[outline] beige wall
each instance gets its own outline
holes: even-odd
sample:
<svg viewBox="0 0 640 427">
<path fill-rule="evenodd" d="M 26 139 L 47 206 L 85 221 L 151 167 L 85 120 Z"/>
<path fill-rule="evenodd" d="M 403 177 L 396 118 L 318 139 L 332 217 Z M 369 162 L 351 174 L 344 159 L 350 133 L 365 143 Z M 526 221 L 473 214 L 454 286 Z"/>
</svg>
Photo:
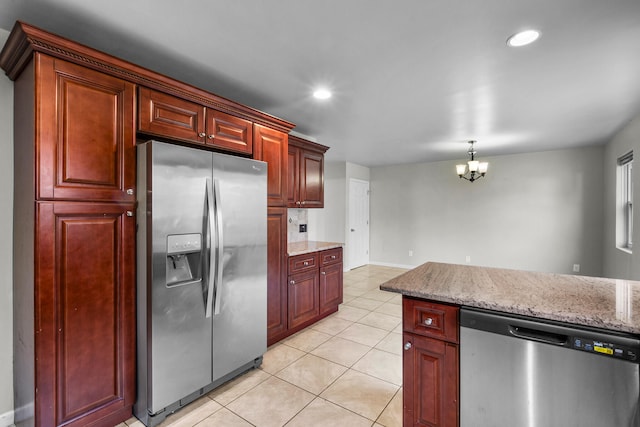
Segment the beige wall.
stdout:
<svg viewBox="0 0 640 427">
<path fill-rule="evenodd" d="M 602 147 L 576 149 L 483 158 L 490 163 L 488 176 L 474 183 L 460 180 L 455 173 L 455 161 L 376 167 L 371 169 L 371 262 L 412 267 L 428 261 L 463 263 L 470 257 L 470 264 L 537 271 L 572 273 L 573 264 L 581 264 L 580 274 L 598 276 L 602 274 L 603 194 Z"/>
<path fill-rule="evenodd" d="M 0 260 L 0 403 L 0 426 L 7 426 L 13 423 L 13 372 L 12 318 L 13 314 L 12 305 L 12 247 L 13 225 L 13 83 L 2 73 L 0 77 L 0 154 L 0 207 Z M 0 46 L 4 45 L 9 33 L 0 29 Z"/>
<path fill-rule="evenodd" d="M 635 280 L 640 280 L 640 209 L 634 209 L 634 233 L 633 238 L 635 246 L 632 254 L 616 248 L 616 201 L 617 159 L 631 150 L 634 152 L 634 163 L 633 180 L 635 205 L 637 206 L 640 199 L 640 147 L 640 114 L 620 131 L 616 135 L 607 145 L 604 154 L 605 211 L 604 218 L 604 276 Z"/>
</svg>

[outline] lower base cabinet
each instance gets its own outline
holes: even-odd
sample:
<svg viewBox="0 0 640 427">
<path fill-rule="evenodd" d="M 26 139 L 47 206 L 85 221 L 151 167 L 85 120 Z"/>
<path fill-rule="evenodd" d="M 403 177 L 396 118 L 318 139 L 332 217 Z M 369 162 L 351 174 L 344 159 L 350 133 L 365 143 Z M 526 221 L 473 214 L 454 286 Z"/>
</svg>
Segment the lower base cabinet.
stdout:
<svg viewBox="0 0 640 427">
<path fill-rule="evenodd" d="M 278 282 L 275 264 L 269 261 L 270 274 L 269 272 L 268 333 L 267 344 L 270 345 L 300 330 L 337 311 L 343 300 L 343 276 L 342 247 L 288 257 L 288 274 L 285 281 Z M 281 226 L 274 213 L 273 220 L 269 222 L 275 237 L 277 229 Z M 282 286 L 286 287 L 286 291 L 282 291 Z M 286 228 L 286 221 L 282 226 Z"/>
<path fill-rule="evenodd" d="M 403 302 L 403 341 L 404 345 L 403 362 L 403 427 L 457 427 L 459 423 L 459 373 L 458 307 L 404 297 Z"/>
<path fill-rule="evenodd" d="M 319 313 L 319 296 L 320 290 L 318 273 L 317 269 L 294 274 L 289 276 L 288 289 L 288 328 L 293 329 L 310 321 L 318 317 Z"/>
<path fill-rule="evenodd" d="M 83 427 L 111 427 L 130 418 L 135 397 L 135 247 L 135 220 L 130 213 L 135 209 L 131 204 L 67 202 L 36 202 L 33 220 L 20 218 L 16 221 L 24 241 L 15 245 L 21 256 L 15 259 L 14 315 L 14 377 L 15 425 Z M 28 221 L 34 221 L 37 226 L 29 231 Z"/>
</svg>

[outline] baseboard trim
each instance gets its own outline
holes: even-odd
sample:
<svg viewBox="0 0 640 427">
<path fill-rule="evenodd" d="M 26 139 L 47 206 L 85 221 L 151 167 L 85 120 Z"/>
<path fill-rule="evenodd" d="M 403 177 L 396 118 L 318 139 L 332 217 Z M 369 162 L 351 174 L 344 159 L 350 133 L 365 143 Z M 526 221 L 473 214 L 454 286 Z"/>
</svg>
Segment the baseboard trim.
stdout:
<svg viewBox="0 0 640 427">
<path fill-rule="evenodd" d="M 397 268 L 408 269 L 412 269 L 417 267 L 419 265 L 408 265 L 402 264 L 388 263 L 382 262 L 370 261 L 369 264 L 374 265 L 380 266 Z"/>
<path fill-rule="evenodd" d="M 14 411 L 12 410 L 5 413 L 1 414 L 0 415 L 0 427 L 13 427 L 14 425 Z"/>
</svg>

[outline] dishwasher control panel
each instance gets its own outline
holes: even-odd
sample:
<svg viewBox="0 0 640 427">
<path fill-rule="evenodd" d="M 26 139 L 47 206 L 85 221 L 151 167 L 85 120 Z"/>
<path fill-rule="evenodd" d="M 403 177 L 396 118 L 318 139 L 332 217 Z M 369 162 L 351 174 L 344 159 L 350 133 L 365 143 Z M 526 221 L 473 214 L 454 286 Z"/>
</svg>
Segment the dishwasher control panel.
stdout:
<svg viewBox="0 0 640 427">
<path fill-rule="evenodd" d="M 572 347 L 575 349 L 590 352 L 634 362 L 636 362 L 638 355 L 636 350 L 616 344 L 604 341 L 601 341 L 578 337 L 571 337 Z"/>
</svg>

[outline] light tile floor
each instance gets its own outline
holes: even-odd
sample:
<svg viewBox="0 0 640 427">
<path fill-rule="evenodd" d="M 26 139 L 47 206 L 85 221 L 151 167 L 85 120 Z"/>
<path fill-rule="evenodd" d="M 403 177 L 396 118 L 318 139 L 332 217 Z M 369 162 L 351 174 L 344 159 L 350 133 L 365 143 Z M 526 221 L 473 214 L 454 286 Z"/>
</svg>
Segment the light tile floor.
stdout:
<svg viewBox="0 0 640 427">
<path fill-rule="evenodd" d="M 265 427 L 361 426 L 394 427 L 402 425 L 402 370 L 401 295 L 378 290 L 381 283 L 405 271 L 395 268 L 369 265 L 344 273 L 344 301 L 338 312 L 269 348 L 259 369 L 252 370 L 213 391 L 167 418 L 160 427 L 248 427 L 252 426 Z M 116 427 L 144 427 L 141 422 L 133 418 Z"/>
</svg>

